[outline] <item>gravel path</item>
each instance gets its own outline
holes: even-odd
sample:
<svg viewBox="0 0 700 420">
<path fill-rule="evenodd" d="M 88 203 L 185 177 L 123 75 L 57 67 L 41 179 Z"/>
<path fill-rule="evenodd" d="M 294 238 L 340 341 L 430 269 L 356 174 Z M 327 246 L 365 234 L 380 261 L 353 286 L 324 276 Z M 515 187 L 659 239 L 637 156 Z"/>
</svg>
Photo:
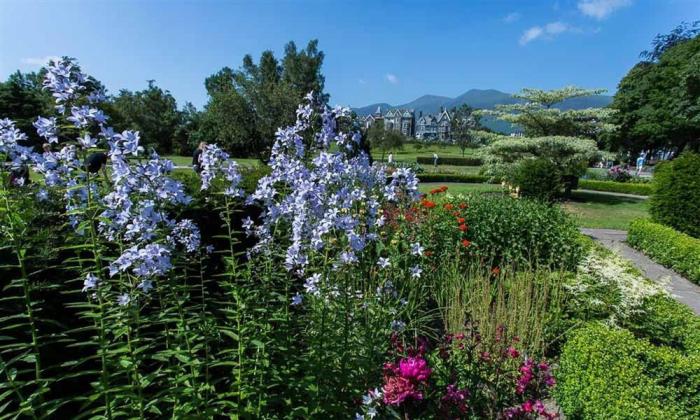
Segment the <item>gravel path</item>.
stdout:
<svg viewBox="0 0 700 420">
<path fill-rule="evenodd" d="M 596 229 L 582 228 L 581 232 L 591 237 L 599 242 L 607 248 L 615 251 L 625 258 L 629 260 L 638 268 L 650 279 L 657 282 L 661 282 L 670 293 L 680 302 L 688 306 L 698 315 L 700 315 L 700 286 L 694 284 L 675 272 L 655 262 L 642 253 L 632 248 L 626 243 L 627 235 L 626 231 L 606 229 Z"/>
</svg>

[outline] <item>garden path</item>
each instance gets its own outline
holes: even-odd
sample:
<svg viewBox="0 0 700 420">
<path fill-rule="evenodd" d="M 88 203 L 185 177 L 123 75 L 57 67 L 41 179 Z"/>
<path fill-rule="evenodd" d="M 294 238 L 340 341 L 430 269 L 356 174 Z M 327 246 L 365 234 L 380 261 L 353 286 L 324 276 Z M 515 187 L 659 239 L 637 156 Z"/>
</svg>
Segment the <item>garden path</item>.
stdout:
<svg viewBox="0 0 700 420">
<path fill-rule="evenodd" d="M 582 189 L 578 189 L 574 191 L 584 192 L 584 193 L 604 195 L 629 198 L 633 198 L 641 200 L 645 200 L 649 198 L 649 196 L 624 193 L 612 192 L 601 191 Z"/>
<path fill-rule="evenodd" d="M 650 279 L 661 284 L 680 302 L 688 306 L 698 315 L 700 315 L 700 286 L 696 285 L 673 271 L 651 260 L 650 258 L 626 244 L 627 232 L 622 230 L 581 228 L 581 232 L 591 237 L 602 244 L 607 248 L 617 252 L 622 256 L 630 261 Z"/>
</svg>

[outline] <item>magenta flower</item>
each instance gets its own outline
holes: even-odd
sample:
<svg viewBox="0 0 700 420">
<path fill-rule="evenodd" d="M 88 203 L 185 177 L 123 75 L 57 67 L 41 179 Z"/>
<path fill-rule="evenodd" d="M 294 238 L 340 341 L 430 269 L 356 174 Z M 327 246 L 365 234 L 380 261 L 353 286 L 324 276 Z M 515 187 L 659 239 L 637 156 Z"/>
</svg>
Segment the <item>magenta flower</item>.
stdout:
<svg viewBox="0 0 700 420">
<path fill-rule="evenodd" d="M 385 383 L 382 389 L 384 398 L 384 404 L 398 406 L 408 399 L 421 400 L 423 399 L 423 394 L 417 389 L 415 384 L 407 378 L 399 376 L 394 377 L 385 377 Z"/>
<path fill-rule="evenodd" d="M 431 370 L 428 366 L 427 362 L 421 357 L 408 357 L 410 358 L 402 359 L 399 363 L 399 371 L 398 373 L 401 377 L 419 382 L 427 381 L 431 373 Z"/>
</svg>

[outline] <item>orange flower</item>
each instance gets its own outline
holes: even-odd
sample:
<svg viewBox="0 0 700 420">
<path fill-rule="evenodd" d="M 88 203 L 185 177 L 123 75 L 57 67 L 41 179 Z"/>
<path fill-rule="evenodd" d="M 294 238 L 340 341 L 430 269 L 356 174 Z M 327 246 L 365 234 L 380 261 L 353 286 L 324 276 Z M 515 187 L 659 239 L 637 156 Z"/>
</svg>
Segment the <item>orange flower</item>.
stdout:
<svg viewBox="0 0 700 420">
<path fill-rule="evenodd" d="M 461 232 L 466 232 L 468 228 L 466 224 L 460 224 L 459 226 L 459 230 L 463 231 Z"/>
<path fill-rule="evenodd" d="M 501 271 L 499 267 L 493 267 L 491 271 L 492 274 L 497 276 L 498 275 L 499 275 Z"/>
<path fill-rule="evenodd" d="M 459 215 L 459 212 L 457 211 L 455 211 L 451 214 L 456 217 L 460 216 Z"/>
<path fill-rule="evenodd" d="M 457 219 L 457 223 L 459 224 L 463 224 L 465 223 L 465 219 L 462 217 L 458 217 Z"/>
<path fill-rule="evenodd" d="M 465 239 L 464 238 L 461 242 L 464 247 L 468 247 L 472 244 L 471 243 L 469 240 Z"/>
<path fill-rule="evenodd" d="M 423 199 L 421 203 L 423 207 L 428 208 L 433 208 L 437 205 L 434 202 L 426 199 Z"/>
<path fill-rule="evenodd" d="M 434 189 L 433 188 L 430 192 L 431 195 L 434 195 L 439 193 L 442 191 L 438 188 Z"/>
<path fill-rule="evenodd" d="M 449 203 L 445 203 L 443 207 L 447 210 L 451 210 L 453 209 L 453 205 Z"/>
<path fill-rule="evenodd" d="M 467 204 L 463 202 L 464 203 L 460 203 L 459 206 L 460 209 L 463 209 L 469 206 Z"/>
</svg>

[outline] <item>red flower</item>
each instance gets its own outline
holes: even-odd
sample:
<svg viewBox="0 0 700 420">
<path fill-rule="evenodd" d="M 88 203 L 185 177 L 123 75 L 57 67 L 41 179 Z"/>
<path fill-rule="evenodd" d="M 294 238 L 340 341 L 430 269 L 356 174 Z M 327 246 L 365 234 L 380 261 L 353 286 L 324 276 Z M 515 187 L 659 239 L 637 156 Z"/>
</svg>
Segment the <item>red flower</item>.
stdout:
<svg viewBox="0 0 700 420">
<path fill-rule="evenodd" d="M 469 206 L 465 203 L 460 203 L 459 206 L 460 209 L 464 209 L 468 207 Z"/>
<path fill-rule="evenodd" d="M 464 238 L 461 242 L 464 247 L 468 247 L 472 244 L 471 243 L 469 240 L 465 239 Z"/>
<path fill-rule="evenodd" d="M 491 271 L 492 274 L 495 275 L 499 275 L 501 271 L 499 267 L 493 267 Z"/>
<path fill-rule="evenodd" d="M 437 205 L 434 202 L 426 199 L 423 199 L 421 203 L 425 208 L 433 208 Z"/>
<path fill-rule="evenodd" d="M 453 205 L 449 203 L 445 203 L 443 207 L 447 210 L 451 210 L 453 209 Z"/>
<path fill-rule="evenodd" d="M 464 224 L 465 222 L 465 218 L 461 217 L 458 217 L 457 219 L 457 223 L 460 224 Z"/>
<path fill-rule="evenodd" d="M 468 228 L 466 224 L 463 223 L 459 225 L 459 230 L 463 231 L 461 232 L 466 232 Z"/>
<path fill-rule="evenodd" d="M 425 250 L 427 251 L 424 251 L 424 256 L 429 257 L 433 255 L 433 252 L 429 250 Z"/>
</svg>

